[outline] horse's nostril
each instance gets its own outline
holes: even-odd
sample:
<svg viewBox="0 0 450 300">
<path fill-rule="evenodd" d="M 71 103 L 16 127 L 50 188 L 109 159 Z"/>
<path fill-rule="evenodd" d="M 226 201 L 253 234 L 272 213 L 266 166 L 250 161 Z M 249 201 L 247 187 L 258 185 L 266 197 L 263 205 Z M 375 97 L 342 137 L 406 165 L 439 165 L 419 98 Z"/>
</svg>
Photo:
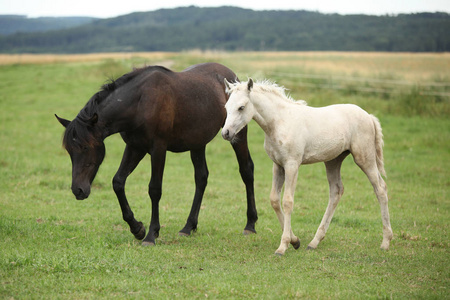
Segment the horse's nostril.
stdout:
<svg viewBox="0 0 450 300">
<path fill-rule="evenodd" d="M 84 190 L 81 188 L 73 188 L 72 191 L 75 196 L 77 200 L 83 200 L 87 198 L 89 194 L 90 193 L 88 193 Z"/>
</svg>

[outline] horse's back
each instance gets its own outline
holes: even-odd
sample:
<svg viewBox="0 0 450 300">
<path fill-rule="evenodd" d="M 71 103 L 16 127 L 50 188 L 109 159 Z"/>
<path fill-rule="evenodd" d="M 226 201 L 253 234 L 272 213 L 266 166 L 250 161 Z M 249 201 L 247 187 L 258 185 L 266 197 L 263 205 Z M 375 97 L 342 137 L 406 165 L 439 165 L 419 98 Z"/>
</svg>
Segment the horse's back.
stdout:
<svg viewBox="0 0 450 300">
<path fill-rule="evenodd" d="M 180 72 L 174 74 L 171 89 L 173 92 L 173 98 L 180 111 L 180 117 L 187 115 L 185 112 L 190 110 L 189 117 L 195 116 L 199 120 L 220 119 L 220 127 L 223 123 L 226 116 L 226 111 L 224 107 L 228 97 L 225 92 L 224 79 L 231 80 L 236 80 L 236 75 L 229 69 L 221 64 L 213 63 L 204 63 L 192 66 Z"/>
<path fill-rule="evenodd" d="M 187 73 L 198 74 L 207 77 L 204 79 L 208 79 L 217 80 L 223 87 L 223 80 L 225 78 L 231 82 L 237 81 L 237 77 L 235 73 L 231 70 L 223 65 L 216 63 L 204 63 L 195 65 L 188 67 L 179 73 Z"/>
<path fill-rule="evenodd" d="M 223 79 L 236 80 L 236 75 L 229 69 L 222 65 L 214 63 L 206 63 L 192 66 L 180 72 L 172 72 L 160 71 L 152 73 L 147 77 L 143 87 L 143 96 L 149 131 L 154 134 L 167 139 L 169 151 L 185 151 L 206 145 L 217 133 L 223 124 L 226 117 L 226 111 L 224 107 L 227 100 Z"/>
</svg>

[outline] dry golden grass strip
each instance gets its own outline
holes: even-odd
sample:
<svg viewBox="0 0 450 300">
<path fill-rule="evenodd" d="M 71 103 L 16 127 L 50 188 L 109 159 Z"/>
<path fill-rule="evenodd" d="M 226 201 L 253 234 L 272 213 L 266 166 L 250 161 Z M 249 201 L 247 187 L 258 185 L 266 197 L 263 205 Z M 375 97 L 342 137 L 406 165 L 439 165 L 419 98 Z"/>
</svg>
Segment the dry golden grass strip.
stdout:
<svg viewBox="0 0 450 300">
<path fill-rule="evenodd" d="M 135 53 L 103 53 L 81 54 L 0 54 L 0 65 L 19 64 L 37 64 L 60 63 L 92 62 L 108 59 L 129 59 L 138 57 L 151 59 L 154 60 L 164 60 L 169 58 L 175 54 L 168 52 L 137 52 Z"/>
</svg>

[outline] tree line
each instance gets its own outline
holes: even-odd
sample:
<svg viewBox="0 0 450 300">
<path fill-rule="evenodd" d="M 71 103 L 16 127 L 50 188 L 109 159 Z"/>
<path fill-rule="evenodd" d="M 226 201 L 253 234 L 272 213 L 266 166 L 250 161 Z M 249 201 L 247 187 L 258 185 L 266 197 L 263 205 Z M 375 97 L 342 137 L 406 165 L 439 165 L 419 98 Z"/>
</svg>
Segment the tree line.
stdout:
<svg viewBox="0 0 450 300">
<path fill-rule="evenodd" d="M 243 51 L 396 51 L 423 52 L 441 52 L 450 51 L 450 15 L 446 13 L 422 13 L 378 16 L 326 14 L 308 11 L 256 11 L 234 7 L 202 8 L 192 6 L 172 9 L 164 9 L 148 12 L 140 12 L 108 19 L 93 19 L 87 23 L 69 28 L 42 32 L 20 32 L 8 35 L 0 35 L 0 53 L 81 53 L 104 52 L 166 51 L 180 51 L 193 49 L 210 50 Z"/>
</svg>

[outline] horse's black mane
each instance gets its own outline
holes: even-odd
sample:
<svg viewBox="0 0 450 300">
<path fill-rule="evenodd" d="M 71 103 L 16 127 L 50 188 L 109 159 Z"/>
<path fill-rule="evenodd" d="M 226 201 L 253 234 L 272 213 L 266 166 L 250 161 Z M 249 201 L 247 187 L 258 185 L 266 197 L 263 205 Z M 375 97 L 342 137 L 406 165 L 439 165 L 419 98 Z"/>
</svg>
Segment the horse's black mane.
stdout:
<svg viewBox="0 0 450 300">
<path fill-rule="evenodd" d="M 146 72 L 158 70 L 168 72 L 172 72 L 172 71 L 162 66 L 146 66 L 148 67 L 139 68 L 135 68 L 133 71 L 123 75 L 117 79 L 116 80 L 112 79 L 109 80 L 109 82 L 104 84 L 99 92 L 101 94 L 105 93 L 104 94 L 106 95 L 100 95 L 105 97 L 101 97 L 100 101 L 107 97 L 108 95 L 116 89 L 127 83 L 141 74 Z"/>
<path fill-rule="evenodd" d="M 159 66 L 146 66 L 148 67 L 138 68 L 133 70 L 133 71 L 123 75 L 117 79 L 111 79 L 101 87 L 100 91 L 93 95 L 86 105 L 80 112 L 77 117 L 78 118 L 83 121 L 89 120 L 97 111 L 98 104 L 99 104 L 105 99 L 113 92 L 125 84 L 131 81 L 140 75 L 146 73 L 157 70 L 168 72 L 173 72 L 165 67 Z"/>
<path fill-rule="evenodd" d="M 146 66 L 148 67 L 138 68 L 128 73 L 123 75 L 117 79 L 111 79 L 101 87 L 99 91 L 91 97 L 91 98 L 73 121 L 67 126 L 63 141 L 63 143 L 67 148 L 68 144 L 72 147 L 81 148 L 87 145 L 92 145 L 92 135 L 88 129 L 91 126 L 90 121 L 98 112 L 98 105 L 112 93 L 117 89 L 131 81 L 142 74 L 158 70 L 165 72 L 173 72 L 170 70 L 161 66 Z"/>
</svg>

